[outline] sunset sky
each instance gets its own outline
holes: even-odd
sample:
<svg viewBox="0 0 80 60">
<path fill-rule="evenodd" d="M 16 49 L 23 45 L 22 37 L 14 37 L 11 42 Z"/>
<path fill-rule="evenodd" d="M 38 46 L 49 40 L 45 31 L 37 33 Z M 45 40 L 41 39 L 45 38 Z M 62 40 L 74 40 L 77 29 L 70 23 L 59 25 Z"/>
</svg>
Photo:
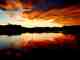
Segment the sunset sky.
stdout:
<svg viewBox="0 0 80 60">
<path fill-rule="evenodd" d="M 78 0 L 0 0 L 0 25 L 6 25 L 10 24 L 17 25 L 22 25 L 20 26 L 30 28 L 35 27 L 60 27 L 67 26 L 76 25 L 80 25 L 80 1 Z M 0 47 L 1 49 L 2 45 L 8 46 L 7 45 L 11 46 L 15 46 L 16 47 L 21 46 L 19 47 L 25 46 L 31 43 L 31 47 L 33 42 L 33 45 L 38 44 L 39 46 L 39 44 L 41 45 L 42 44 L 45 45 L 46 45 L 46 42 L 48 46 L 49 43 L 59 44 L 60 43 L 62 47 L 62 43 L 67 42 L 71 41 L 69 42 L 71 42 L 75 40 L 76 40 L 77 36 L 72 34 L 58 33 L 21 33 L 21 35 L 16 35 L 12 36 L 2 35 L 0 37 L 0 45 L 1 43 Z M 14 32 L 13 30 L 12 32 Z M 41 44 L 40 44 L 40 43 L 41 41 Z"/>
<path fill-rule="evenodd" d="M 80 2 L 76 0 L 73 1 L 73 4 L 71 1 L 67 0 L 63 1 L 65 0 L 0 0 L 0 25 L 7 25 L 9 23 L 19 25 L 21 25 L 25 27 L 30 27 L 34 25 L 35 22 L 35 26 L 39 25 L 40 24 L 40 26 L 37 26 L 39 27 L 41 26 L 42 28 L 42 26 L 44 27 L 49 26 L 46 24 L 50 24 L 49 25 L 55 27 L 53 26 L 68 25 L 80 25 L 80 17 L 79 19 L 80 13 L 80 5 L 78 3 Z M 79 17 L 74 17 L 74 16 L 78 16 Z M 43 23 L 40 22 L 45 22 Z M 48 21 L 49 20 L 51 21 Z"/>
</svg>

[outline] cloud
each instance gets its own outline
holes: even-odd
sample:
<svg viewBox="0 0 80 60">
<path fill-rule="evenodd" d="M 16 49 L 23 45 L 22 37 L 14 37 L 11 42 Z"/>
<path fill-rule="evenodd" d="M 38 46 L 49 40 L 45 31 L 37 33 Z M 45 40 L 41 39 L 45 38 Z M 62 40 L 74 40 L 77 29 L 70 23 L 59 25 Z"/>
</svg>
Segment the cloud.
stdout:
<svg viewBox="0 0 80 60">
<path fill-rule="evenodd" d="M 45 24 L 47 21 L 48 20 L 52 20 L 54 21 L 50 23 L 50 22 L 46 24 L 50 24 L 48 25 L 52 24 L 52 27 L 56 21 L 57 25 L 58 23 L 64 25 L 62 24 L 67 25 L 80 25 L 80 18 L 71 18 L 73 17 L 67 18 L 69 17 L 65 18 L 63 17 L 68 16 L 79 16 L 80 15 L 80 11 L 79 6 L 73 6 L 75 7 L 71 6 L 62 8 L 58 9 L 59 8 L 53 8 L 49 10 L 46 11 L 43 9 L 48 8 L 47 5 L 47 4 L 46 0 L 42 1 L 37 1 L 35 5 L 34 3 L 32 7 L 32 2 L 30 1 L 25 3 L 25 2 L 18 1 L 14 2 L 16 1 L 12 1 L 6 2 L 5 6 L 4 4 L 0 4 L 1 9 L 0 10 L 0 25 L 7 25 L 9 23 L 17 25 L 20 25 L 25 27 L 29 27 L 34 25 L 33 22 L 38 25 L 35 25 L 38 26 L 40 25 L 41 27 L 43 24 L 43 23 L 39 23 L 39 20 L 41 20 L 41 22 L 44 22 L 45 25 L 43 26 L 48 26 Z M 57 3 L 59 1 L 56 1 L 56 5 Z M 38 8 L 42 10 L 37 10 Z M 35 3 L 36 0 L 35 1 L 33 0 Z M 45 23 L 44 21 L 45 19 Z M 44 3 L 41 3 L 42 2 Z M 34 22 L 35 21 L 37 22 Z"/>
<path fill-rule="evenodd" d="M 12 45 L 13 47 L 17 48 L 17 46 L 19 46 L 20 44 L 19 44 L 19 41 L 20 41 L 20 36 L 7 36 L 7 35 L 2 35 L 0 36 L 0 48 L 7 48 L 7 47 L 11 47 Z M 19 45 L 18 45 L 19 44 Z"/>
</svg>

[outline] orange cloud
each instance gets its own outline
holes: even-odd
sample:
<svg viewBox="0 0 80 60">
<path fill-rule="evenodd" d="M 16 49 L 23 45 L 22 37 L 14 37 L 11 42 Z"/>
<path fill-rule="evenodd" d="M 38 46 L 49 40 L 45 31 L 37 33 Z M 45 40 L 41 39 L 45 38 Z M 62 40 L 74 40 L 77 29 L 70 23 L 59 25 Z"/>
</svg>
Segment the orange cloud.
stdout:
<svg viewBox="0 0 80 60">
<path fill-rule="evenodd" d="M 28 2 L 24 3 L 20 2 L 20 0 L 12 1 L 14 0 L 6 0 L 6 4 L 4 5 L 5 4 L 0 4 L 0 7 L 2 7 L 6 9 L 10 9 L 23 8 L 32 8 L 32 2 Z"/>
<path fill-rule="evenodd" d="M 69 25 L 67 24 L 71 25 L 69 24 L 74 25 L 80 25 L 80 6 L 78 5 L 74 6 L 66 7 L 64 9 L 64 20 L 63 22 L 66 26 L 66 24 Z"/>
<path fill-rule="evenodd" d="M 0 3 L 0 7 L 2 7 L 6 9 L 6 10 L 10 9 L 14 10 L 12 9 L 17 9 L 18 7 L 19 11 L 21 8 L 23 11 L 20 11 L 20 14 L 22 15 L 17 14 L 22 17 L 23 17 L 22 20 L 24 17 L 25 20 L 29 19 L 27 20 L 33 20 L 34 19 L 38 20 L 42 19 L 47 20 L 52 20 L 50 19 L 55 20 L 55 22 L 66 25 L 80 25 L 80 16 L 79 18 L 80 14 L 80 6 L 74 6 L 66 7 L 59 9 L 55 8 L 47 11 L 38 10 L 40 11 L 36 10 L 25 11 L 24 12 L 23 8 L 28 8 L 32 9 L 32 2 L 31 1 L 26 3 L 23 3 L 19 1 L 21 0 L 16 0 L 16 2 L 11 1 L 7 0 L 5 5 L 1 4 Z M 75 15 L 76 17 L 74 17 Z M 18 18 L 17 16 L 16 18 Z M 16 17 L 16 14 L 15 15 Z M 78 16 L 79 17 L 77 17 L 77 16 Z M 40 19 L 37 19 L 38 18 Z M 15 20 L 16 20 L 16 19 L 15 18 Z M 24 20 L 23 19 L 23 21 L 24 21 Z M 53 23 L 54 25 L 54 22 Z"/>
</svg>

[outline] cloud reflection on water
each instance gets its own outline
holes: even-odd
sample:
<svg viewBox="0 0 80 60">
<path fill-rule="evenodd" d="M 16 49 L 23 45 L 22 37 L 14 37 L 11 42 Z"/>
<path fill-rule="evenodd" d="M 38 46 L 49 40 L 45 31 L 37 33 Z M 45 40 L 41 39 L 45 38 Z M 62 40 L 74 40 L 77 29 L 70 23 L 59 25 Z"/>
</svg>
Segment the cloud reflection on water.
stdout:
<svg viewBox="0 0 80 60">
<path fill-rule="evenodd" d="M 0 37 L 0 48 L 11 47 L 15 48 L 19 48 L 27 46 L 49 46 L 47 45 L 51 43 L 56 44 L 61 44 L 61 45 L 65 43 L 63 42 L 69 42 L 67 43 L 71 42 L 75 42 L 73 41 L 76 40 L 76 36 L 69 34 L 66 35 L 62 33 L 39 33 L 41 34 L 37 33 L 24 33 L 24 34 L 12 36 L 2 35 Z"/>
</svg>

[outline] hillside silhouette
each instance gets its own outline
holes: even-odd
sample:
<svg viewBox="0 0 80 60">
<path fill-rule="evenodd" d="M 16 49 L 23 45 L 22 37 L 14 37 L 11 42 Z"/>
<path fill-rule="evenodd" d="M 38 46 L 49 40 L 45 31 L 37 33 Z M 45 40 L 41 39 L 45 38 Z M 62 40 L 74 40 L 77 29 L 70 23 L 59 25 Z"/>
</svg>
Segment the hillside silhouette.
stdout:
<svg viewBox="0 0 80 60">
<path fill-rule="evenodd" d="M 28 32 L 29 33 L 44 33 L 42 32 L 53 33 L 51 32 L 56 33 L 57 33 L 61 32 L 67 34 L 69 33 L 74 34 L 80 34 L 80 26 L 79 25 L 75 26 L 65 26 L 61 28 L 57 27 L 51 27 L 53 28 L 45 27 L 41 27 L 29 28 L 23 27 L 19 25 L 13 25 L 10 24 L 6 25 L 2 26 L 4 25 L 0 25 L 0 35 L 20 35 L 20 34 Z"/>
</svg>

